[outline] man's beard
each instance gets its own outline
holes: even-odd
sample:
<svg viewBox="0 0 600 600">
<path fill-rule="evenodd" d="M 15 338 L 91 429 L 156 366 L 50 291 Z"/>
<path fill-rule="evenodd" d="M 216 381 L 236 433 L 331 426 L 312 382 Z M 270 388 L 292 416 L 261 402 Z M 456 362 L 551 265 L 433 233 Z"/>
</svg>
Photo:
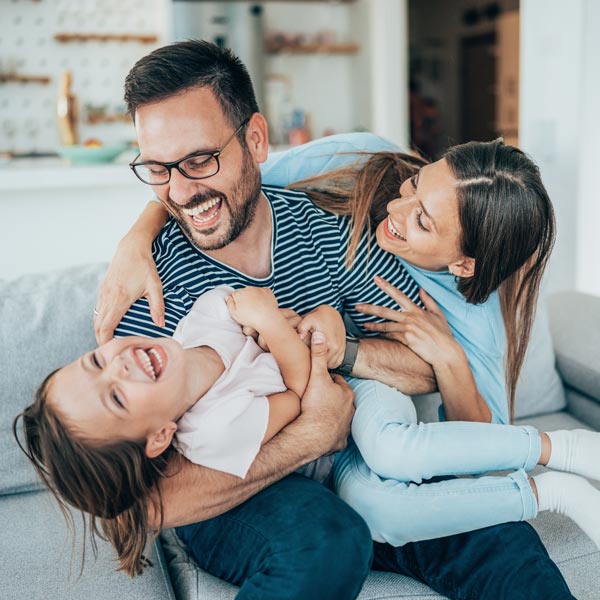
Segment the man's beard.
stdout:
<svg viewBox="0 0 600 600">
<path fill-rule="evenodd" d="M 241 176 L 233 188 L 229 197 L 225 194 L 216 190 L 208 190 L 204 193 L 195 194 L 184 206 L 178 205 L 168 198 L 165 203 L 168 209 L 190 241 L 199 249 L 209 251 L 222 249 L 237 238 L 248 226 L 253 220 L 261 192 L 261 184 L 260 171 L 253 161 L 250 153 L 244 144 L 243 149 L 243 160 Z M 212 228 L 199 232 L 191 225 L 186 215 L 182 214 L 183 209 L 190 209 L 211 199 L 216 199 L 222 202 L 220 210 L 223 211 L 226 206 L 230 216 L 230 221 L 226 230 L 216 239 L 208 239 L 219 226 L 219 222 Z"/>
</svg>

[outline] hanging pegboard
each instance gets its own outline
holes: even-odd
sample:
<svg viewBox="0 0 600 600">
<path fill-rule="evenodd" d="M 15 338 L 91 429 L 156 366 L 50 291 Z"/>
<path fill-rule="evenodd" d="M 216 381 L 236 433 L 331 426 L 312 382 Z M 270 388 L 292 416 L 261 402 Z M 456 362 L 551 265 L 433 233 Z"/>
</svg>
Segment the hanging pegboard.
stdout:
<svg viewBox="0 0 600 600">
<path fill-rule="evenodd" d="M 109 143 L 134 140 L 132 123 L 118 119 L 125 109 L 123 102 L 123 83 L 127 73 L 136 60 L 167 40 L 168 0 L 0 0 L 0 152 L 45 152 L 55 150 L 59 143 L 56 115 L 57 92 L 61 74 L 66 68 L 71 70 L 73 78 L 72 90 L 77 95 L 80 109 L 80 136 L 82 140 L 93 137 Z M 100 111 L 94 123 L 93 107 Z M 90 35 L 91 39 L 71 38 Z M 22 81 L 31 77 L 39 80 Z"/>
</svg>

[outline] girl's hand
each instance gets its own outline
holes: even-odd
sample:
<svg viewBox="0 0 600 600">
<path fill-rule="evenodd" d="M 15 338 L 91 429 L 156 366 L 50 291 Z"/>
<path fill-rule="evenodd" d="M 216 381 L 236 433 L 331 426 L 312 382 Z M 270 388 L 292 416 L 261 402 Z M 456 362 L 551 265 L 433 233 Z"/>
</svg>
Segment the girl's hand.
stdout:
<svg viewBox="0 0 600 600">
<path fill-rule="evenodd" d="M 280 314 L 294 330 L 297 330 L 298 324 L 302 321 L 302 317 L 292 309 L 286 308 L 279 308 L 279 312 Z M 242 329 L 243 333 L 248 336 L 253 337 L 261 349 L 267 352 L 270 351 L 269 347 L 264 338 L 257 330 L 249 326 L 243 326 Z M 308 339 L 303 339 L 304 343 L 308 346 L 310 345 Z"/>
<path fill-rule="evenodd" d="M 363 326 L 368 330 L 379 332 L 385 337 L 399 341 L 407 346 L 423 359 L 434 367 L 445 364 L 453 359 L 457 351 L 457 344 L 452 335 L 446 319 L 436 303 L 422 288 L 420 292 L 420 297 L 427 310 L 423 310 L 417 306 L 403 293 L 395 287 L 380 277 L 375 277 L 375 282 L 378 287 L 399 304 L 401 311 L 369 304 L 358 304 L 355 309 L 363 313 L 373 315 L 388 320 L 382 323 L 367 323 Z"/>
<path fill-rule="evenodd" d="M 234 291 L 225 299 L 232 318 L 245 328 L 249 328 L 259 332 L 265 327 L 273 324 L 282 318 L 279 312 L 277 301 L 272 291 L 268 288 L 256 287 L 251 286 Z"/>
<path fill-rule="evenodd" d="M 132 304 L 143 296 L 148 299 L 152 321 L 159 327 L 164 327 L 164 302 L 161 282 L 153 259 L 151 246 L 146 237 L 128 233 L 121 241 L 105 275 L 99 290 L 94 321 L 94 329 L 97 340 L 100 345 L 110 340 L 113 336 L 114 330 Z"/>
<path fill-rule="evenodd" d="M 300 337 L 305 343 L 309 343 L 313 332 L 318 331 L 323 332 L 327 340 L 327 365 L 329 369 L 336 369 L 341 363 L 344 356 L 346 340 L 346 331 L 342 316 L 335 308 L 327 305 L 322 305 L 305 315 L 296 328 Z"/>
</svg>

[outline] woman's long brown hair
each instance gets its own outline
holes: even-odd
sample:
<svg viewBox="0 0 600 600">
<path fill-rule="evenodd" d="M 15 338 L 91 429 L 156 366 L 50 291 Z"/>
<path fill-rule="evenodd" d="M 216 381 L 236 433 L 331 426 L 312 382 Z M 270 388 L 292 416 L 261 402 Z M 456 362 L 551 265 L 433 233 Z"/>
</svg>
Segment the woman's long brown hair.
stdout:
<svg viewBox="0 0 600 600">
<path fill-rule="evenodd" d="M 144 453 L 145 443 L 141 441 L 117 441 L 101 446 L 79 440 L 61 421 L 47 402 L 48 387 L 54 373 L 50 373 L 36 393 L 34 402 L 13 420 L 13 433 L 21 449 L 28 457 L 42 481 L 54 495 L 70 529 L 74 531 L 73 519 L 69 505 L 81 511 L 83 524 L 84 552 L 81 567 L 82 571 L 85 560 L 85 536 L 89 530 L 93 553 L 97 552 L 95 535 L 110 542 L 117 551 L 119 568 L 132 577 L 141 574 L 146 566 L 151 564 L 144 554 L 151 529 L 148 514 L 149 506 L 159 518 L 159 526 L 155 536 L 159 534 L 163 521 L 163 508 L 158 481 L 166 475 L 172 447 L 156 458 L 149 459 Z M 20 441 L 18 422 L 23 419 L 24 444 Z"/>
<path fill-rule="evenodd" d="M 460 244 L 463 255 L 475 258 L 475 272 L 472 278 L 458 278 L 457 287 L 468 303 L 477 304 L 485 302 L 493 291 L 498 289 L 506 333 L 507 345 L 505 373 L 511 421 L 514 415 L 515 390 L 530 336 L 542 277 L 555 239 L 554 212 L 537 167 L 522 151 L 498 140 L 491 142 L 471 142 L 450 148 L 444 156 L 455 178 L 461 227 Z M 371 243 L 374 229 L 387 215 L 386 204 L 398 196 L 400 184 L 428 163 L 419 157 L 403 153 L 382 152 L 362 155 L 361 162 L 294 183 L 288 187 L 306 192 L 316 205 L 335 214 L 350 216 L 352 224 L 346 260 L 347 266 L 351 266 L 361 237 L 366 229 Z"/>
</svg>

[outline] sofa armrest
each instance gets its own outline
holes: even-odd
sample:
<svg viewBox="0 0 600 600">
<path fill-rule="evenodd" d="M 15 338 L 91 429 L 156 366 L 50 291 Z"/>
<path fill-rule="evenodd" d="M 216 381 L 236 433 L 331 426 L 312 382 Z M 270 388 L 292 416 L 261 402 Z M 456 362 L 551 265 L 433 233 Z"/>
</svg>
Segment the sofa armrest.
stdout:
<svg viewBox="0 0 600 600">
<path fill-rule="evenodd" d="M 550 319 L 550 325 L 557 361 L 557 369 L 565 384 L 586 395 L 600 403 L 600 297 L 576 292 L 561 292 L 548 297 L 548 307 Z"/>
</svg>

